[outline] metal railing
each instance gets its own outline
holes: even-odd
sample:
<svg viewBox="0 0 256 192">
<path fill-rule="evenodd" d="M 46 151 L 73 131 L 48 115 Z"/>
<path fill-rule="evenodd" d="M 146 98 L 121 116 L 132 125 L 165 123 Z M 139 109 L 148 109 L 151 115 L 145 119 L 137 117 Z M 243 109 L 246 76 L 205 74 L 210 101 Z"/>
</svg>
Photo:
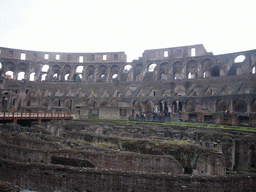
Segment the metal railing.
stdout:
<svg viewBox="0 0 256 192">
<path fill-rule="evenodd" d="M 40 112 L 35 113 L 17 112 L 0 112 L 0 119 L 4 120 L 7 119 L 69 119 L 71 118 L 71 114 L 63 113 L 58 113 Z"/>
</svg>

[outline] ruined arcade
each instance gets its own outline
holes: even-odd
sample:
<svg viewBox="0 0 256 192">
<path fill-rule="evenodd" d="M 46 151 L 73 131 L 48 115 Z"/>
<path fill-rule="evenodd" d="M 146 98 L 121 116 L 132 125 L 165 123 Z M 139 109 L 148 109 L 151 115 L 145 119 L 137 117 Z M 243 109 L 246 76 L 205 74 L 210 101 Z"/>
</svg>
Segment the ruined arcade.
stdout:
<svg viewBox="0 0 256 192">
<path fill-rule="evenodd" d="M 70 113 L 77 117 L 84 118 L 93 117 L 103 119 L 127 119 L 141 113 L 148 114 L 163 112 L 169 113 L 171 121 L 178 116 L 184 121 L 192 120 L 201 122 L 211 121 L 217 124 L 228 124 L 232 125 L 247 124 L 255 127 L 256 97 L 256 77 L 255 72 L 256 54 L 255 50 L 219 55 L 206 51 L 203 45 L 193 45 L 180 47 L 150 50 L 146 50 L 141 58 L 132 62 L 126 62 L 126 56 L 124 52 L 98 53 L 59 53 L 30 51 L 4 48 L 0 47 L 1 77 L 1 105 L 2 111 L 15 112 L 63 112 Z M 223 119 L 223 114 L 227 109 L 231 113 Z"/>
<path fill-rule="evenodd" d="M 37 121 L 42 121 L 38 114 L 50 114 L 55 115 L 53 119 L 71 117 L 75 119 L 95 119 L 161 121 L 187 121 L 238 126 L 256 127 L 256 50 L 218 55 L 206 51 L 203 45 L 188 46 L 149 50 L 145 50 L 142 56 L 132 62 L 126 62 L 125 52 L 87 53 L 61 53 L 30 51 L 0 47 L 1 77 L 0 76 L 1 112 L 0 117 L 2 122 L 6 123 L 6 115 L 18 115 L 31 118 L 32 114 L 37 114 Z M 256 141 L 254 132 L 248 133 L 202 128 L 149 124 L 115 123 L 100 121 L 63 121 L 32 124 L 31 129 L 12 124 L 1 125 L 0 134 L 0 179 L 10 181 L 24 188 L 69 191 L 167 191 L 171 189 L 179 191 L 231 191 L 254 191 L 256 176 L 248 176 L 240 175 L 226 176 L 226 172 L 255 170 L 256 161 L 255 148 Z"/>
</svg>

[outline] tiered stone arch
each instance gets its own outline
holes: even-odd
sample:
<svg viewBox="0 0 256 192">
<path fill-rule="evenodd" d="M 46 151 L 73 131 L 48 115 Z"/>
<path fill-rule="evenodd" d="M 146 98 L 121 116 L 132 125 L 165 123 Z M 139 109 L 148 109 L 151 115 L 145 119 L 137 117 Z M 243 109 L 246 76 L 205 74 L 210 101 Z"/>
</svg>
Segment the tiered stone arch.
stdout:
<svg viewBox="0 0 256 192">
<path fill-rule="evenodd" d="M 67 64 L 65 65 L 64 65 L 61 75 L 61 81 L 69 81 L 70 77 L 71 70 L 71 66 Z"/>
<path fill-rule="evenodd" d="M 143 106 L 141 102 L 137 100 L 136 99 L 133 103 L 134 113 L 134 115 L 138 115 L 142 112 L 143 108 Z"/>
<path fill-rule="evenodd" d="M 51 107 L 60 107 L 60 100 L 58 98 L 54 98 L 56 99 L 52 100 L 51 105 Z"/>
<path fill-rule="evenodd" d="M 186 107 L 185 111 L 188 112 L 192 112 L 196 111 L 196 102 L 193 100 L 191 99 L 186 102 L 186 106 L 185 109 Z"/>
<path fill-rule="evenodd" d="M 168 72 L 168 62 L 163 62 L 162 64 L 161 62 L 159 69 L 158 80 L 168 80 L 170 75 Z"/>
<path fill-rule="evenodd" d="M 106 99 L 101 99 L 98 104 L 99 107 L 107 107 L 108 104 Z"/>
<path fill-rule="evenodd" d="M 193 79 L 197 78 L 198 76 L 198 68 L 197 61 L 195 60 L 192 60 L 188 61 L 188 62 L 186 66 L 186 78 Z"/>
<path fill-rule="evenodd" d="M 141 81 L 142 80 L 140 76 L 141 76 L 141 73 L 143 69 L 143 65 L 141 64 L 137 64 L 134 68 L 134 76 L 133 80 L 136 81 Z"/>
<path fill-rule="evenodd" d="M 223 112 L 227 110 L 228 110 L 228 105 L 227 101 L 223 99 L 219 99 L 218 101 L 217 99 L 216 106 L 216 112 Z"/>
<path fill-rule="evenodd" d="M 234 101 L 233 108 L 235 112 L 246 112 L 247 110 L 247 104 L 244 100 L 240 99 L 238 99 Z"/>
<path fill-rule="evenodd" d="M 87 74 L 86 81 L 89 82 L 94 82 L 95 76 L 95 67 L 93 65 L 89 65 L 86 70 L 86 76 Z"/>
<path fill-rule="evenodd" d="M 97 81 L 100 82 L 106 82 L 107 78 L 107 66 L 105 65 L 100 65 L 100 67 L 98 69 L 98 74 Z"/>
<path fill-rule="evenodd" d="M 149 100 L 145 102 L 145 113 L 150 113 L 154 112 L 154 103 L 150 100 Z"/>
<path fill-rule="evenodd" d="M 63 106 L 69 109 L 73 108 L 72 107 L 72 100 L 68 99 L 65 99 L 63 103 Z"/>
<path fill-rule="evenodd" d="M 52 66 L 51 82 L 52 81 L 59 81 L 60 79 L 60 66 L 56 64 Z"/>
<path fill-rule="evenodd" d="M 174 61 L 173 68 L 173 74 L 172 72 L 173 76 L 173 79 L 178 80 L 184 79 L 185 77 L 184 73 L 182 71 L 182 62 L 180 61 L 176 61 L 175 63 Z"/>
</svg>

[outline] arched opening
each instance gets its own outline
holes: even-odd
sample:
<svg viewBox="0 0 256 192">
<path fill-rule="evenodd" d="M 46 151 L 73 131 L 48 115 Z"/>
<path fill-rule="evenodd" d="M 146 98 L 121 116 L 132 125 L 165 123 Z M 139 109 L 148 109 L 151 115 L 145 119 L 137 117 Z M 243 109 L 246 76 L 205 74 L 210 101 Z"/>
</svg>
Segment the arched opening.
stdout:
<svg viewBox="0 0 256 192">
<path fill-rule="evenodd" d="M 243 62 L 244 61 L 246 57 L 244 55 L 240 55 L 236 57 L 234 61 L 236 63 Z"/>
<path fill-rule="evenodd" d="M 103 100 L 99 101 L 99 107 L 107 107 L 107 101 L 106 100 Z"/>
<path fill-rule="evenodd" d="M 238 99 L 240 100 L 236 100 L 234 103 L 234 111 L 237 112 L 246 112 L 247 110 L 247 105 L 245 101 Z"/>
<path fill-rule="evenodd" d="M 194 79 L 196 76 L 196 74 L 191 72 L 189 72 L 188 75 L 188 79 Z"/>
<path fill-rule="evenodd" d="M 154 72 L 155 68 L 157 65 L 158 64 L 150 64 L 148 68 L 148 72 Z"/>
<path fill-rule="evenodd" d="M 211 68 L 211 75 L 212 77 L 216 77 L 220 76 L 220 70 L 219 66 L 213 66 L 215 67 Z"/>
<path fill-rule="evenodd" d="M 163 80 L 168 80 L 168 76 L 167 67 L 168 63 L 166 62 L 162 63 L 161 63 L 159 72 L 159 76 L 160 78 L 158 79 Z"/>
<path fill-rule="evenodd" d="M 43 74 L 41 77 L 41 81 L 45 81 L 47 76 L 47 74 Z"/>
<path fill-rule="evenodd" d="M 168 110 L 168 109 L 166 101 L 161 100 L 161 101 L 158 102 L 158 106 L 159 112 L 166 112 L 167 114 Z"/>
<path fill-rule="evenodd" d="M 174 63 L 173 66 L 173 78 L 176 80 L 184 78 L 182 72 L 181 73 L 182 67 L 182 63 L 179 61 L 178 61 Z"/>
<path fill-rule="evenodd" d="M 66 99 L 63 104 L 64 106 L 65 107 L 69 109 L 71 109 L 71 100 L 70 99 Z"/>
<path fill-rule="evenodd" d="M 56 99 L 53 100 L 51 106 L 54 107 L 59 107 L 60 105 L 60 100 L 56 98 Z"/>
<path fill-rule="evenodd" d="M 142 111 L 142 103 L 138 101 L 134 101 L 133 105 L 134 109 L 134 113 L 133 114 L 137 116 L 135 117 L 138 117 Z"/>
<path fill-rule="evenodd" d="M 105 82 L 106 80 L 106 74 L 104 73 L 103 72 L 100 76 L 99 82 L 100 81 L 101 82 Z"/>
<path fill-rule="evenodd" d="M 230 76 L 231 76 L 237 75 L 237 69 L 236 65 L 232 65 L 232 66 L 229 70 L 227 75 Z"/>
<path fill-rule="evenodd" d="M 89 74 L 87 78 L 88 82 L 94 82 L 94 74 Z"/>
<path fill-rule="evenodd" d="M 5 74 L 5 78 L 9 79 L 13 79 L 13 71 L 7 71 Z"/>
<path fill-rule="evenodd" d="M 154 105 L 152 101 L 147 101 L 145 104 L 145 110 L 146 114 L 149 114 L 153 113 L 154 109 Z"/>
<path fill-rule="evenodd" d="M 35 72 L 34 72 L 30 74 L 29 79 L 31 81 L 35 81 Z"/>
<path fill-rule="evenodd" d="M 113 74 L 112 77 L 112 82 L 118 82 L 118 74 Z"/>
<path fill-rule="evenodd" d="M 25 72 L 19 72 L 18 75 L 17 80 L 23 80 L 25 77 Z"/>
<path fill-rule="evenodd" d="M 124 73 L 127 73 L 131 70 L 132 66 L 130 65 L 126 65 L 123 70 Z"/>
<path fill-rule="evenodd" d="M 77 82 L 81 82 L 82 80 L 82 74 L 77 74 L 75 75 L 74 76 L 74 81 Z"/>
<path fill-rule="evenodd" d="M 49 65 L 43 65 L 42 70 L 40 71 L 44 72 L 48 72 L 49 68 Z"/>
<path fill-rule="evenodd" d="M 216 103 L 216 112 L 223 112 L 227 110 L 228 109 L 227 102 L 224 100 L 218 100 Z"/>
<path fill-rule="evenodd" d="M 196 105 L 194 101 L 190 100 L 188 100 L 186 104 L 186 112 L 194 112 L 195 110 Z"/>
<path fill-rule="evenodd" d="M 197 69 L 197 64 L 195 60 L 190 60 L 187 64 L 187 77 L 188 79 L 192 79 L 197 78 L 198 68 Z"/>
<path fill-rule="evenodd" d="M 64 79 L 64 81 L 68 81 L 69 79 L 69 74 L 65 74 Z"/>
<path fill-rule="evenodd" d="M 76 73 L 82 73 L 83 71 L 83 66 L 77 66 L 76 71 Z"/>
<path fill-rule="evenodd" d="M 85 167 L 94 168 L 95 166 L 90 161 L 86 160 L 74 159 L 70 158 L 58 157 L 53 156 L 51 159 L 51 163 L 54 164 L 56 164 L 68 166 L 81 167 Z"/>
<path fill-rule="evenodd" d="M 52 79 L 52 81 L 58 81 L 59 79 L 59 75 L 60 74 L 57 73 L 53 74 Z"/>
<path fill-rule="evenodd" d="M 203 74 L 203 78 L 207 78 L 207 73 L 205 71 Z"/>
<path fill-rule="evenodd" d="M 175 114 L 176 113 L 182 112 L 182 103 L 179 101 L 173 101 L 172 106 L 172 110 Z"/>
</svg>

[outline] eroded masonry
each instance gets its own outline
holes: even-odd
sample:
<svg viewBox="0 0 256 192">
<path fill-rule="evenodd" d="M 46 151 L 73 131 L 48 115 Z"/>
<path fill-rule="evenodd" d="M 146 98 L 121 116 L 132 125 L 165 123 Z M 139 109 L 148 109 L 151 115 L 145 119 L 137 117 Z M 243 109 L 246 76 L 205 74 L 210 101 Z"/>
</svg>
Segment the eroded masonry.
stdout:
<svg viewBox="0 0 256 192">
<path fill-rule="evenodd" d="M 167 117 L 171 120 L 178 119 L 185 121 L 212 122 L 218 124 L 242 125 L 256 126 L 255 116 L 256 108 L 256 50 L 245 51 L 234 53 L 218 55 L 206 51 L 203 45 L 188 46 L 150 50 L 146 50 L 141 58 L 132 62 L 126 62 L 126 56 L 124 52 L 88 53 L 61 53 L 30 51 L 0 47 L 1 77 L 0 85 L 1 103 L 1 110 L 11 112 L 51 112 L 55 113 L 62 112 L 70 113 L 75 117 L 85 118 L 90 117 L 102 119 L 124 119 L 144 117 L 151 118 L 155 114 Z"/>
<path fill-rule="evenodd" d="M 255 170 L 256 162 L 255 147 L 256 141 L 254 132 L 243 132 L 232 130 L 226 130 L 203 128 L 195 128 L 156 124 L 143 124 L 100 121 L 60 121 L 56 120 L 44 123 L 37 123 L 29 127 L 23 127 L 15 123 L 0 125 L 0 180 L 10 182 L 24 189 L 29 189 L 35 191 L 113 191 L 123 191 L 127 192 L 138 191 L 142 192 L 151 191 L 197 191 L 201 192 L 208 191 L 238 191 L 254 191 L 256 184 L 256 177 Z"/>
</svg>

